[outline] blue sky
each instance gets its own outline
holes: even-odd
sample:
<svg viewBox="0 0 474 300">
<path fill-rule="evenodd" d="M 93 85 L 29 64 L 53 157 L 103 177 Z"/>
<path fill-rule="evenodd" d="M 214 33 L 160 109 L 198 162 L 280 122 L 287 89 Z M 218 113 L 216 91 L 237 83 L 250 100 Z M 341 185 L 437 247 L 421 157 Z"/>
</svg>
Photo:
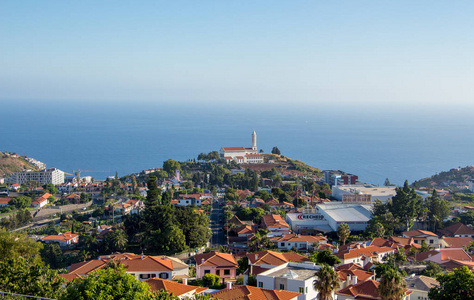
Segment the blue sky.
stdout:
<svg viewBox="0 0 474 300">
<path fill-rule="evenodd" d="M 474 58 L 474 17 L 474 1 L 337 1 L 167 1 L 13 1 L 1 0 L 0 5 L 0 101 L 19 99 L 58 100 L 92 100 L 133 102 L 138 100 L 158 102 L 271 103 L 325 105 L 329 103 L 345 103 L 395 106 L 403 103 L 423 107 L 430 105 L 459 107 L 474 106 Z"/>
</svg>

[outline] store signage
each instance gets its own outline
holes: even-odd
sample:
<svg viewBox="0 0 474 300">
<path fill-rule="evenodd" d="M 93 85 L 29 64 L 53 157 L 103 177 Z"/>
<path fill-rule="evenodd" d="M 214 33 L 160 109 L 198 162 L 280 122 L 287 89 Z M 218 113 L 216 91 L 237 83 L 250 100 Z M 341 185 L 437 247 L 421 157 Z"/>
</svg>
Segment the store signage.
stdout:
<svg viewBox="0 0 474 300">
<path fill-rule="evenodd" d="M 297 219 L 302 220 L 324 220 L 324 216 L 319 214 L 299 214 L 297 217 Z"/>
</svg>

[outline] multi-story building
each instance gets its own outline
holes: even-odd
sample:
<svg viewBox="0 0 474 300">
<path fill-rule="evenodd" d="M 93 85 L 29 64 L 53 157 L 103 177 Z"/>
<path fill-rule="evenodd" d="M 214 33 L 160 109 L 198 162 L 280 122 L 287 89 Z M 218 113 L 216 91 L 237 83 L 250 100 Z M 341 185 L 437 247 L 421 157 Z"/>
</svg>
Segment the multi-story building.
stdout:
<svg viewBox="0 0 474 300">
<path fill-rule="evenodd" d="M 54 168 L 47 169 L 38 171 L 33 171 L 29 170 L 20 172 L 13 173 L 9 178 L 7 178 L 6 182 L 18 184 L 25 184 L 31 181 L 35 181 L 42 185 L 47 184 L 51 184 L 58 185 L 64 183 L 64 172 L 58 169 Z"/>
<path fill-rule="evenodd" d="M 300 293 L 297 300 L 303 300 L 316 299 L 318 295 L 318 291 L 314 290 L 313 283 L 316 278 L 317 278 L 315 274 L 321 267 L 311 262 L 301 263 L 297 263 L 289 262 L 268 270 L 257 275 L 257 287 L 265 289 L 290 291 Z"/>
</svg>

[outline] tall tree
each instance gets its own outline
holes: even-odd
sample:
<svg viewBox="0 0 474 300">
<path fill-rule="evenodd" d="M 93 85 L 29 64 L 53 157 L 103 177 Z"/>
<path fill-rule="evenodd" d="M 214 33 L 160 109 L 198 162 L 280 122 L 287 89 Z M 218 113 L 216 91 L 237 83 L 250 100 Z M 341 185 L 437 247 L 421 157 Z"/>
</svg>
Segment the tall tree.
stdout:
<svg viewBox="0 0 474 300">
<path fill-rule="evenodd" d="M 81 280 L 73 281 L 67 285 L 66 292 L 62 295 L 61 300 L 79 300 L 94 299 L 103 300 L 128 299 L 149 300 L 153 299 L 153 295 L 148 285 L 144 282 L 138 281 L 133 275 L 127 274 L 125 269 L 120 265 L 116 267 L 110 267 L 92 272 Z"/>
<path fill-rule="evenodd" d="M 428 217 L 433 227 L 433 232 L 435 232 L 437 227 L 449 216 L 450 209 L 447 201 L 439 197 L 435 189 L 433 189 L 432 196 L 428 197 L 426 202 L 428 211 Z"/>
<path fill-rule="evenodd" d="M 159 188 L 158 189 L 157 178 L 154 176 L 150 176 L 150 177 L 147 183 L 147 189 L 148 187 L 147 195 L 145 203 L 146 207 L 151 207 L 156 206 L 160 204 L 161 196 L 160 198 L 161 192 Z"/>
<path fill-rule="evenodd" d="M 318 300 L 332 300 L 334 293 L 339 287 L 341 283 L 337 273 L 333 268 L 326 264 L 324 264 L 315 274 L 317 279 L 313 281 L 313 287 L 318 293 Z"/>
<path fill-rule="evenodd" d="M 405 181 L 404 186 L 400 188 L 396 188 L 396 195 L 392 199 L 392 204 L 391 211 L 395 217 L 404 222 L 404 225 L 406 225 L 406 230 L 409 230 L 413 224 L 414 219 L 418 214 L 417 205 L 418 201 L 418 197 L 414 190 L 409 187 L 408 181 Z"/>
<path fill-rule="evenodd" d="M 0 290 L 6 292 L 42 297 L 57 297 L 62 293 L 64 280 L 57 276 L 57 272 L 51 269 L 38 257 L 20 257 L 1 259 L 0 262 Z"/>
<path fill-rule="evenodd" d="M 341 239 L 342 240 L 344 245 L 345 245 L 346 240 L 350 235 L 351 232 L 348 225 L 345 223 L 341 223 L 338 228 L 337 232 L 339 239 Z"/>
<path fill-rule="evenodd" d="M 444 274 L 439 275 L 436 279 L 439 281 L 440 285 L 439 287 L 435 287 L 431 289 L 428 295 L 429 299 L 438 300 L 455 300 L 474 299 L 474 274 L 465 266 L 463 266 L 459 269 L 455 269 Z"/>
<path fill-rule="evenodd" d="M 176 170 L 181 170 L 181 164 L 177 161 L 171 159 L 167 159 L 163 164 L 163 170 L 167 172 L 169 174 L 174 174 Z"/>
<path fill-rule="evenodd" d="M 401 273 L 394 269 L 390 269 L 381 276 L 380 284 L 378 290 L 380 297 L 384 300 L 401 300 L 405 297 L 405 293 L 406 283 Z"/>
</svg>

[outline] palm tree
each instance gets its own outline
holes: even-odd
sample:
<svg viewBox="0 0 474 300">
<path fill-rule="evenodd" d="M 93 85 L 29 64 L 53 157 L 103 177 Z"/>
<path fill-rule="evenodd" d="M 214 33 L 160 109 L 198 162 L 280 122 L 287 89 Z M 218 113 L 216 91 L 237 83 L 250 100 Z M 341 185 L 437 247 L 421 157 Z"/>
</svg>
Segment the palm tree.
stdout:
<svg viewBox="0 0 474 300">
<path fill-rule="evenodd" d="M 346 241 L 346 240 L 350 235 L 351 232 L 348 225 L 345 223 L 341 223 L 338 228 L 337 232 L 338 236 L 343 242 L 344 246 Z"/>
<path fill-rule="evenodd" d="M 313 286 L 316 291 L 318 291 L 318 300 L 332 300 L 334 291 L 339 288 L 340 284 L 340 280 L 337 273 L 333 268 L 326 264 L 324 264 L 319 271 L 316 272 L 317 279 L 313 281 Z"/>
<path fill-rule="evenodd" d="M 396 270 L 392 269 L 386 271 L 381 277 L 380 284 L 378 290 L 380 297 L 384 300 L 400 300 L 405 297 L 405 293 L 406 283 L 400 272 Z"/>
</svg>

